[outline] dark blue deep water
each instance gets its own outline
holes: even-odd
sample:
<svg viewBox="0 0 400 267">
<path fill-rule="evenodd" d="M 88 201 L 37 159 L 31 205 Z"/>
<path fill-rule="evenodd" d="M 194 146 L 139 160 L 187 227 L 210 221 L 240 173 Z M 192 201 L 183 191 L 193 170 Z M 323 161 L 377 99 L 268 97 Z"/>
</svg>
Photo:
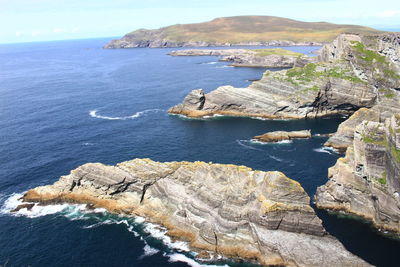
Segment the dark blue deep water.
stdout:
<svg viewBox="0 0 400 267">
<path fill-rule="evenodd" d="M 0 45 L 0 265 L 18 266 L 199 266 L 191 260 L 191 253 L 167 246 L 168 241 L 155 226 L 144 224 L 138 219 L 121 217 L 100 212 L 87 214 L 78 206 L 48 207 L 23 215 L 11 215 L 6 208 L 22 193 L 30 188 L 54 182 L 62 175 L 86 162 L 98 162 L 112 164 L 138 157 L 148 157 L 158 161 L 197 160 L 248 165 L 254 169 L 283 171 L 290 177 L 299 181 L 310 195 L 327 180 L 327 168 L 334 164 L 339 155 L 321 148 L 326 138 L 316 137 L 287 144 L 263 145 L 250 143 L 250 139 L 255 135 L 274 130 L 289 130 L 312 129 L 313 134 L 334 132 L 342 118 L 290 121 L 267 121 L 239 118 L 220 118 L 212 120 L 188 120 L 165 114 L 168 108 L 180 102 L 190 90 L 200 87 L 208 91 L 227 84 L 239 87 L 249 86 L 251 80 L 260 78 L 265 69 L 251 68 L 231 68 L 211 57 L 171 57 L 166 55 L 171 49 L 104 50 L 100 47 L 109 40 L 86 40 L 23 44 Z M 399 242 L 381 235 L 362 222 L 344 217 L 340 218 L 318 211 L 329 233 L 335 236 L 352 252 L 377 266 L 396 266 L 398 261 Z M 292 50 L 309 53 L 316 48 L 298 47 Z M 232 266 L 245 266 L 239 264 L 227 263 Z"/>
</svg>

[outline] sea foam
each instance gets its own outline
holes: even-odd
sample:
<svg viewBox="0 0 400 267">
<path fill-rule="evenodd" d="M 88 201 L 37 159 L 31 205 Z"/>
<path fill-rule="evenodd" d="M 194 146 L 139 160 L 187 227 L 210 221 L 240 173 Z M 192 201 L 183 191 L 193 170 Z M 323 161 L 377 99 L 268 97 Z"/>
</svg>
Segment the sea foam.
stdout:
<svg viewBox="0 0 400 267">
<path fill-rule="evenodd" d="M 97 114 L 97 110 L 91 110 L 89 113 L 90 116 L 94 118 L 109 120 L 125 120 L 138 118 L 146 114 L 150 113 L 154 113 L 164 111 L 160 109 L 149 109 L 143 111 L 137 112 L 132 115 L 128 116 L 116 117 L 105 116 Z"/>
</svg>

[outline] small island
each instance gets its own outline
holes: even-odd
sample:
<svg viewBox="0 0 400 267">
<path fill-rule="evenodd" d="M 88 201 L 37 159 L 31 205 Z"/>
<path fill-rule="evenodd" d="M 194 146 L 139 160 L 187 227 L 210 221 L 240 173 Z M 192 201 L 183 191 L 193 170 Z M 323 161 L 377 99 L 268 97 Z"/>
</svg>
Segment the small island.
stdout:
<svg viewBox="0 0 400 267">
<path fill-rule="evenodd" d="M 309 130 L 302 130 L 300 131 L 289 131 L 291 132 L 283 131 L 279 131 L 269 132 L 262 135 L 256 136 L 255 135 L 254 139 L 261 142 L 268 142 L 266 143 L 273 142 L 278 142 L 287 140 L 298 139 L 304 139 L 311 138 L 311 131 Z"/>
<path fill-rule="evenodd" d="M 220 61 L 231 62 L 230 66 L 239 67 L 253 67 L 276 68 L 288 68 L 304 66 L 309 63 L 316 62 L 317 57 L 309 57 L 303 54 L 279 48 L 272 48 L 270 49 L 201 49 L 179 50 L 170 52 L 169 55 L 174 56 L 218 56 Z"/>
</svg>

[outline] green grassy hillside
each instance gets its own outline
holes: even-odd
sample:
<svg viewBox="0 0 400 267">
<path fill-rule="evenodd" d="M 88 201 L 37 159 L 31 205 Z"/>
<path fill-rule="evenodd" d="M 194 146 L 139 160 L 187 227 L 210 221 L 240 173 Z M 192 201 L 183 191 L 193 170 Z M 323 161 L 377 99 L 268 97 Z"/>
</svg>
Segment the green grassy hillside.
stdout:
<svg viewBox="0 0 400 267">
<path fill-rule="evenodd" d="M 324 22 L 303 22 L 285 18 L 268 16 L 238 16 L 232 17 L 218 18 L 208 22 L 191 24 L 180 24 L 166 27 L 155 30 L 148 30 L 142 29 L 129 33 L 124 37 L 133 40 L 143 40 L 162 39 L 179 42 L 202 41 L 202 42 L 219 43 L 260 42 L 265 42 L 275 40 L 284 40 L 298 42 L 328 42 L 332 40 L 341 33 L 347 32 L 358 33 L 369 33 L 378 32 L 374 29 L 356 25 L 349 25 L 335 24 Z"/>
</svg>

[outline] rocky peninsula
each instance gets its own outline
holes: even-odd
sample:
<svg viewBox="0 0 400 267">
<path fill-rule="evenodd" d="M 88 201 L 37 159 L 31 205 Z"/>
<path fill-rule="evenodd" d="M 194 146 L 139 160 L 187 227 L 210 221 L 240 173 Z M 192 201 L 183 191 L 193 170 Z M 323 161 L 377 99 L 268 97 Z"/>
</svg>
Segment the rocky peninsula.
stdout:
<svg viewBox="0 0 400 267">
<path fill-rule="evenodd" d="M 283 131 L 279 131 L 269 132 L 262 135 L 256 136 L 254 138 L 255 140 L 263 142 L 277 142 L 286 140 L 299 139 L 304 139 L 311 138 L 311 131 L 309 130 L 303 130 L 299 131 L 289 131 L 291 132 Z"/>
<path fill-rule="evenodd" d="M 324 22 L 305 22 L 285 18 L 269 16 L 237 16 L 218 18 L 208 22 L 189 24 L 179 24 L 152 30 L 145 29 L 141 29 L 128 33 L 120 39 L 113 40 L 103 47 L 112 49 L 119 48 L 154 47 L 192 47 L 257 45 L 268 46 L 292 46 L 296 45 L 300 46 L 321 45 L 324 43 L 330 42 L 338 35 L 345 32 L 366 33 L 375 33 L 379 31 L 371 28 L 355 25 L 336 24 Z"/>
<path fill-rule="evenodd" d="M 81 166 L 62 177 L 52 185 L 41 186 L 28 191 L 24 197 L 25 203 L 38 203 L 42 205 L 57 203 L 84 203 L 94 207 L 102 207 L 111 212 L 131 216 L 137 215 L 145 217 L 148 221 L 162 225 L 168 229 L 167 234 L 179 240 L 186 240 L 192 249 L 210 258 L 220 255 L 236 259 L 242 259 L 270 266 L 368 266 L 370 265 L 350 253 L 334 238 L 326 233 L 319 218 L 309 204 L 310 199 L 299 183 L 288 178 L 282 173 L 274 171 L 269 172 L 257 171 L 244 166 L 229 165 L 200 162 L 156 162 L 149 159 L 135 159 L 112 166 L 95 163 L 89 163 Z"/>
<path fill-rule="evenodd" d="M 316 204 L 318 208 L 342 211 L 360 216 L 372 222 L 376 227 L 395 232 L 400 232 L 400 119 L 400 115 L 394 115 L 383 122 L 378 122 L 369 120 L 365 120 L 355 127 L 352 144 L 347 149 L 346 156 L 338 160 L 335 166 L 329 169 L 329 181 L 324 185 L 318 188 L 315 198 Z"/>
<path fill-rule="evenodd" d="M 183 102 L 169 109 L 170 114 L 179 114 L 190 117 L 200 117 L 218 114 L 223 115 L 277 119 L 293 119 L 312 118 L 336 115 L 347 116 L 362 108 L 372 108 L 384 118 L 400 111 L 399 98 L 400 78 L 400 34 L 365 35 L 349 34 L 342 34 L 333 42 L 323 47 L 318 58 L 319 63 L 309 63 L 304 66 L 275 72 L 266 71 L 261 79 L 252 83 L 248 88 L 235 88 L 231 86 L 223 86 L 206 94 L 200 89 L 194 90 L 187 95 Z"/>
<path fill-rule="evenodd" d="M 276 68 L 289 68 L 297 66 L 303 66 L 309 63 L 316 62 L 317 57 L 309 57 L 299 53 L 278 48 L 276 49 L 201 49 L 179 50 L 173 51 L 168 55 L 175 56 L 218 56 L 220 61 L 232 62 L 229 66 L 242 67 L 253 67 Z"/>
</svg>

